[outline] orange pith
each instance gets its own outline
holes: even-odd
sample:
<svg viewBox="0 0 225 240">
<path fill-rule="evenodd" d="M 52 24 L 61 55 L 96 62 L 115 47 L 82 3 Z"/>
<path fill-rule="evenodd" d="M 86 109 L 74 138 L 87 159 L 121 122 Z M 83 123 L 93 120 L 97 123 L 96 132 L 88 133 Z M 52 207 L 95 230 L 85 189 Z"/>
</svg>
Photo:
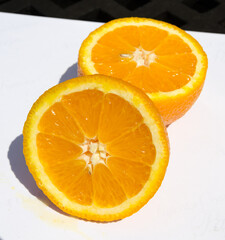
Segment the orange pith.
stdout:
<svg viewBox="0 0 225 240">
<path fill-rule="evenodd" d="M 192 103 L 189 107 L 196 101 L 197 96 L 190 98 L 189 96 L 196 92 L 200 93 L 205 77 L 207 66 L 207 57 L 199 44 L 189 35 L 180 29 L 172 25 L 151 19 L 133 18 L 116 19 L 105 24 L 90 34 L 88 38 L 84 41 L 80 49 L 79 58 L 78 62 L 80 75 L 88 75 L 97 73 L 120 78 L 145 91 L 157 106 L 166 124 L 169 124 L 183 115 L 187 111 L 187 107 L 180 108 L 175 106 L 173 109 L 167 106 L 177 100 L 183 106 L 187 98 Z"/>
<path fill-rule="evenodd" d="M 24 128 L 24 153 L 29 168 L 39 186 L 54 203 L 65 211 L 73 215 L 91 220 L 108 221 L 119 219 L 129 215 L 138 210 L 149 198 L 153 196 L 160 184 L 164 175 L 168 159 L 168 144 L 164 127 L 158 114 L 148 98 L 128 85 L 127 89 L 123 90 L 123 82 L 102 76 L 94 76 L 71 80 L 56 87 L 56 91 L 51 90 L 44 94 L 37 102 L 32 109 Z M 140 105 L 149 111 L 152 116 L 148 120 L 137 107 Z M 150 120 L 155 122 L 151 130 L 148 125 Z M 97 86 L 103 84 L 105 80 L 107 84 L 104 89 Z M 109 92 L 110 83 L 114 88 L 114 92 Z M 155 181 L 157 182 L 151 188 L 147 186 Z M 122 91 L 126 94 L 129 92 L 130 96 L 124 97 Z M 87 85 L 81 89 L 79 84 Z M 65 88 L 65 94 L 63 94 L 62 88 Z M 152 135 L 152 131 L 159 131 Z M 126 99 L 132 97 L 130 102 Z M 42 114 L 37 114 L 38 110 Z M 140 196 L 140 200 L 135 202 Z M 59 92 L 61 96 L 57 97 Z"/>
</svg>

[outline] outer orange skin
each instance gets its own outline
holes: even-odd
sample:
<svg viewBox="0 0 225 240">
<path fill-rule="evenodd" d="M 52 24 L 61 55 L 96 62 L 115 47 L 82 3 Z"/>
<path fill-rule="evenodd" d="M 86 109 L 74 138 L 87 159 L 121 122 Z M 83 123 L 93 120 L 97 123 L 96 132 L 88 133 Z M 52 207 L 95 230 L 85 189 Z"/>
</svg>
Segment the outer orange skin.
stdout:
<svg viewBox="0 0 225 240">
<path fill-rule="evenodd" d="M 154 102 L 155 105 L 159 111 L 163 118 L 165 125 L 168 126 L 176 120 L 180 118 L 185 115 L 185 114 L 192 106 L 195 102 L 199 96 L 201 92 L 203 87 L 203 82 L 202 85 L 198 86 L 195 90 L 194 92 L 190 92 L 189 94 L 184 95 L 172 97 L 168 100 L 169 99 L 163 100 L 165 99 L 155 99 Z"/>
<path fill-rule="evenodd" d="M 152 98 L 152 94 L 146 92 L 147 94 L 152 100 L 158 109 L 163 119 L 166 126 L 170 125 L 172 123 L 176 120 L 182 117 L 191 107 L 195 102 L 199 96 L 202 90 L 204 83 L 208 66 L 208 62 L 206 53 L 203 50 L 200 44 L 190 35 L 184 31 L 179 28 L 175 26 L 164 22 L 151 19 L 141 18 L 124 18 L 120 19 L 113 20 L 103 25 L 94 31 L 84 40 L 82 44 L 79 52 L 78 65 L 78 75 L 81 76 L 94 74 L 89 68 L 87 60 L 87 50 L 95 35 L 97 35 L 102 31 L 106 29 L 115 24 L 118 24 L 118 28 L 121 21 L 122 22 L 128 22 L 132 21 L 137 22 L 154 22 L 155 24 L 159 24 L 159 26 L 166 26 L 171 29 L 177 31 L 182 34 L 182 37 L 189 40 L 193 45 L 198 53 L 201 57 L 202 66 L 199 73 L 197 77 L 194 78 L 195 82 L 193 83 L 193 87 L 186 89 L 182 88 L 183 93 L 165 96 L 160 94 L 156 97 Z"/>
</svg>

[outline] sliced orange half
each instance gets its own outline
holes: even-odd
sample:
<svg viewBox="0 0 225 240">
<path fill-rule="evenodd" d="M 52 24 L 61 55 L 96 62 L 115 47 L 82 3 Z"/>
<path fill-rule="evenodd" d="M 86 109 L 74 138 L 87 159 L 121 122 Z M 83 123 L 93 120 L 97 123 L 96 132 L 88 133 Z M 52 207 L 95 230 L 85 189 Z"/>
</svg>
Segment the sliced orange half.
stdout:
<svg viewBox="0 0 225 240">
<path fill-rule="evenodd" d="M 91 33 L 82 44 L 80 49 L 78 63 L 78 71 L 79 75 L 89 75 L 98 73 L 119 78 L 132 84 L 146 92 L 152 100 L 160 112 L 166 125 L 168 125 L 185 114 L 197 99 L 203 87 L 207 69 L 207 56 L 198 42 L 192 37 L 184 31 L 173 25 L 163 22 L 151 19 L 139 18 L 125 18 L 111 21 L 105 24 Z"/>
<path fill-rule="evenodd" d="M 168 164 L 169 150 L 167 134 L 160 116 L 150 99 L 140 90 L 122 81 L 105 76 L 93 75 L 69 80 L 54 87 L 44 93 L 34 104 L 29 113 L 24 126 L 24 153 L 27 165 L 37 184 L 55 205 L 67 213 L 85 219 L 99 221 L 111 221 L 121 219 L 132 214 L 141 208 L 155 193 L 161 184 Z"/>
</svg>

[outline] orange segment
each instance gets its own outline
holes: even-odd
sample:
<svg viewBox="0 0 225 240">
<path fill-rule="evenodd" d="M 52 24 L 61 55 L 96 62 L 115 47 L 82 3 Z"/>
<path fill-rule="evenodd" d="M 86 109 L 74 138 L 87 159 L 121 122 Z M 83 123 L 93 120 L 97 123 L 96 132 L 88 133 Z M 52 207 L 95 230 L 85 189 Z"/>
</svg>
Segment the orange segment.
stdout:
<svg viewBox="0 0 225 240">
<path fill-rule="evenodd" d="M 96 63 L 95 66 L 96 70 L 100 72 L 103 72 L 101 73 L 109 76 L 113 76 L 117 78 L 124 78 L 128 76 L 136 67 L 136 63 L 134 62 L 115 62 L 117 63 L 112 62 L 110 63 Z M 123 71 L 120 70 L 123 69 Z"/>
<path fill-rule="evenodd" d="M 143 26 L 139 26 L 140 38 L 140 45 L 144 50 L 151 51 L 155 49 L 168 35 L 168 32 L 164 30 L 158 29 L 160 28 L 145 25 Z"/>
<path fill-rule="evenodd" d="M 150 71 L 148 67 L 144 66 L 140 66 L 140 67 L 135 68 L 128 76 L 124 78 L 124 80 L 134 85 L 135 86 L 144 90 L 147 89 L 145 90 L 149 89 L 150 92 L 153 92 L 157 90 L 157 89 L 154 84 L 154 80 L 153 83 L 150 79 Z"/>
<path fill-rule="evenodd" d="M 187 43 L 186 43 L 179 37 L 173 34 L 169 36 L 157 46 L 154 50 L 154 51 L 157 56 L 160 55 L 172 55 L 182 53 L 188 53 L 192 52 L 191 48 L 189 47 Z"/>
<path fill-rule="evenodd" d="M 85 205 L 90 205 L 92 202 L 92 179 L 86 168 L 86 162 L 83 160 L 78 160 L 77 157 L 81 155 L 82 150 L 80 147 L 69 142 L 53 136 L 40 133 L 37 137 L 38 154 L 41 161 L 52 182 L 56 185 L 59 190 L 64 192 L 71 201 L 81 202 Z"/>
<path fill-rule="evenodd" d="M 127 42 L 128 44 L 133 46 L 136 47 L 136 48 L 140 46 L 140 32 L 138 27 L 136 26 L 125 26 L 114 30 L 113 32 L 113 36 L 117 36 L 121 38 Z"/>
<path fill-rule="evenodd" d="M 44 114 L 41 119 L 38 126 L 39 131 L 53 135 L 60 136 L 67 139 L 75 142 L 76 143 L 82 143 L 84 140 L 84 136 L 71 116 L 65 109 L 62 105 L 61 103 L 56 103 L 48 109 Z"/>
<path fill-rule="evenodd" d="M 143 118 L 139 112 L 132 106 L 126 101 L 120 97 L 114 94 L 106 94 L 104 101 L 102 114 L 100 119 L 98 135 L 100 142 L 105 143 L 109 142 L 111 141 L 135 127 L 143 121 Z"/>
<path fill-rule="evenodd" d="M 83 91 L 63 96 L 62 101 L 63 106 L 67 109 L 67 111 L 71 114 L 82 129 L 86 136 L 90 138 L 94 138 L 97 134 L 99 117 L 100 115 L 103 99 L 103 93 L 99 91 L 95 90 L 95 91 L 94 91 L 87 90 Z"/>
<path fill-rule="evenodd" d="M 124 135 L 112 142 L 107 145 L 107 150 L 110 155 L 113 156 L 124 158 L 129 160 L 129 159 L 149 165 L 153 164 L 155 160 L 156 152 L 155 146 L 152 142 L 152 138 L 151 133 L 148 128 L 145 124 L 142 124 L 142 125 L 133 130 L 133 129 L 128 133 Z"/>
<path fill-rule="evenodd" d="M 152 63 L 150 68 L 149 71 L 149 81 L 144 81 L 143 85 L 143 89 L 148 92 L 150 93 L 154 92 L 154 88 L 152 89 L 150 85 L 149 87 L 149 82 L 157 89 L 162 92 L 169 92 L 177 89 L 180 88 L 186 84 L 191 80 L 191 77 L 185 74 L 176 71 L 166 67 L 166 66 L 156 63 Z"/>
<path fill-rule="evenodd" d="M 37 141 L 38 153 L 41 159 L 47 159 L 48 161 L 46 162 L 47 164 L 51 162 L 58 161 L 63 161 L 67 159 L 75 159 L 81 154 L 82 150 L 78 145 L 73 144 L 73 143 L 60 138 L 54 136 L 41 133 L 38 133 L 37 137 Z"/>
<path fill-rule="evenodd" d="M 92 187 L 89 183 L 85 169 L 86 163 L 82 160 L 77 160 L 77 158 L 81 153 L 82 151 L 80 147 L 72 143 L 59 138 L 44 134 L 40 133 L 37 136 L 37 140 L 38 154 L 44 168 L 49 177 L 54 184 L 59 190 L 64 192 L 67 196 L 67 197 L 73 201 L 83 201 L 84 204 L 91 204 L 91 200 L 89 186 Z"/>
<path fill-rule="evenodd" d="M 150 167 L 146 165 L 139 162 L 136 162 L 131 160 L 118 158 L 114 157 L 110 157 L 107 161 L 107 165 L 112 173 L 112 174 L 117 180 L 121 185 L 126 194 L 129 198 L 134 196 L 142 189 L 150 175 Z"/>
<path fill-rule="evenodd" d="M 132 214 L 142 207 L 155 193 L 159 187 L 165 173 L 169 155 L 169 149 L 166 131 L 159 115 L 153 104 L 145 94 L 131 85 L 119 80 L 101 75 L 93 75 L 69 80 L 52 88 L 43 94 L 32 107 L 24 127 L 24 153 L 27 164 L 38 185 L 43 191 L 60 209 L 74 216 L 97 221 L 111 221 L 121 219 Z"/>
<path fill-rule="evenodd" d="M 72 184 L 68 182 L 69 186 L 67 186 L 68 190 L 68 191 L 66 194 L 71 200 L 76 202 L 85 206 L 87 205 L 91 205 L 93 202 L 93 186 L 92 177 L 89 172 L 87 168 L 85 168 L 85 170 L 78 176 L 80 177 L 75 180 L 77 181 L 72 182 Z M 65 188 L 65 186 L 64 185 L 63 192 Z"/>
<path fill-rule="evenodd" d="M 98 44 L 97 43 L 93 49 L 92 54 L 92 61 L 98 64 L 95 65 L 98 66 L 99 66 L 99 63 L 111 63 L 109 64 L 116 63 L 121 63 L 126 59 L 122 59 L 120 55 L 121 54 L 125 52 L 119 49 L 114 49 L 104 45 Z M 126 51 L 127 54 L 131 52 L 132 51 Z"/>
<path fill-rule="evenodd" d="M 191 79 L 189 75 L 177 72 L 177 71 L 160 64 L 156 63 L 152 63 L 150 68 L 143 66 L 136 68 L 126 77 L 123 79 L 125 80 L 147 92 L 152 93 L 156 91 L 167 92 L 175 90 L 183 86 L 191 80 L 189 79 Z"/>
<path fill-rule="evenodd" d="M 113 49 L 120 50 L 124 51 L 124 49 L 129 52 L 133 52 L 135 49 L 135 47 L 131 44 L 122 38 L 117 35 L 116 32 L 112 31 L 107 33 L 100 39 L 99 38 L 98 44 L 100 44 L 108 47 Z"/>
<path fill-rule="evenodd" d="M 180 73 L 189 74 L 187 75 L 193 76 L 195 72 L 196 68 L 197 60 L 195 55 L 191 53 L 187 53 L 185 54 L 171 55 L 165 56 L 161 56 L 157 58 L 157 62 L 171 68 L 171 69 Z"/>
<path fill-rule="evenodd" d="M 157 107 L 161 114 L 166 125 L 169 125 L 177 119 L 183 116 L 194 103 L 202 90 L 207 70 L 207 56 L 198 42 L 192 37 L 184 31 L 168 23 L 144 18 L 134 18 L 130 18 L 116 19 L 105 24 L 91 33 L 82 44 L 79 53 L 78 66 L 79 64 L 79 75 L 83 75 L 102 74 L 123 79 L 146 92 Z"/>
<path fill-rule="evenodd" d="M 104 207 L 112 207 L 116 206 L 120 204 L 126 200 L 126 196 L 123 190 L 120 185 L 115 179 L 111 172 L 109 171 L 108 167 L 103 164 L 99 164 L 95 166 L 93 174 L 94 197 L 94 202 L 97 206 Z"/>
</svg>

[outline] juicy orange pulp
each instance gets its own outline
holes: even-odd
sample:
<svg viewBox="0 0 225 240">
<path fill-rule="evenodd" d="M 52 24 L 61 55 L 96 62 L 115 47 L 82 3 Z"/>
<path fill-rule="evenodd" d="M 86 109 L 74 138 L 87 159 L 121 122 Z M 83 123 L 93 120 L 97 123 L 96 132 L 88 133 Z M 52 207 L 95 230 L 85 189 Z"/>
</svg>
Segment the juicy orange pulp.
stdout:
<svg viewBox="0 0 225 240">
<path fill-rule="evenodd" d="M 197 60 L 190 47 L 179 37 L 164 30 L 151 26 L 125 26 L 114 29 L 102 36 L 95 45 L 92 50 L 92 59 L 95 68 L 99 73 L 123 79 L 142 89 L 147 93 L 160 92 L 169 92 L 180 88 L 187 84 L 195 72 Z"/>
<path fill-rule="evenodd" d="M 148 127 L 143 123 L 143 118 L 137 109 L 132 106 L 126 101 L 117 95 L 110 93 L 105 94 L 98 90 L 84 90 L 82 91 L 64 95 L 61 100 L 53 105 L 45 112 L 40 121 L 38 127 L 39 132 L 36 139 L 39 159 L 51 181 L 61 191 L 71 200 L 86 206 L 93 205 L 101 207 L 113 207 L 122 203 L 127 199 L 133 197 L 143 188 L 151 173 L 151 168 L 156 156 L 156 152 L 151 133 Z"/>
</svg>

